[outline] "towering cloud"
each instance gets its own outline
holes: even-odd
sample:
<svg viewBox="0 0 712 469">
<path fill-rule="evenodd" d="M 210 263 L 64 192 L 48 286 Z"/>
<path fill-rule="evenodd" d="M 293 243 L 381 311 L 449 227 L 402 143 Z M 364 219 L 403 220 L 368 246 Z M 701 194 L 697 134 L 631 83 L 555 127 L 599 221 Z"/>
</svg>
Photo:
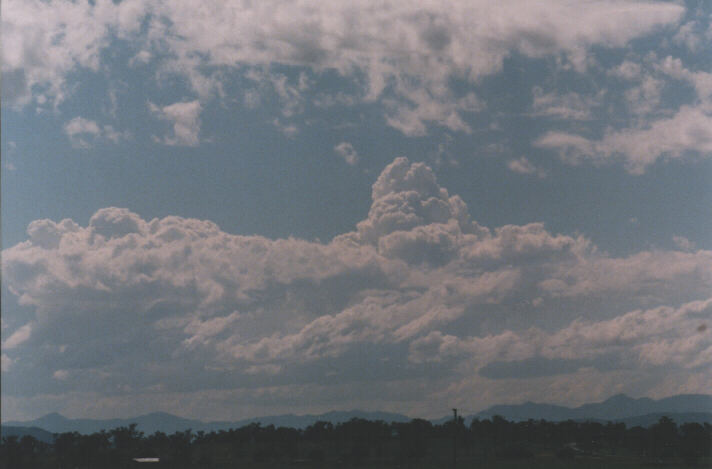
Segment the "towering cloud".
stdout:
<svg viewBox="0 0 712 469">
<path fill-rule="evenodd" d="M 712 285 L 712 251 L 648 251 L 620 258 L 600 253 L 585 237 L 549 233 L 541 223 L 488 229 L 471 220 L 464 200 L 439 186 L 432 168 L 400 157 L 387 166 L 373 185 L 371 210 L 357 228 L 326 243 L 228 234 L 209 221 L 171 217 L 147 220 L 123 208 L 100 209 L 84 227 L 71 220 L 38 220 L 29 225 L 27 240 L 3 251 L 3 278 L 12 293 L 35 312 L 33 320 L 10 331 L 3 345 L 3 373 L 7 373 L 7 392 L 16 403 L 29 398 L 28 389 L 46 389 L 69 406 L 79 393 L 150 394 L 199 406 L 207 392 L 233 399 L 276 404 L 320 394 L 331 407 L 337 405 L 344 381 L 381 390 L 371 406 L 385 405 L 399 393 L 393 383 L 409 383 L 419 389 L 401 404 L 439 405 L 441 399 L 454 399 L 475 382 L 483 389 L 497 390 L 500 363 L 533 360 L 565 360 L 571 364 L 563 375 L 536 377 L 540 380 L 600 379 L 601 375 L 576 375 L 581 367 L 592 367 L 605 376 L 625 376 L 629 392 L 659 393 L 665 384 L 659 370 L 662 365 L 681 380 L 680 391 L 704 391 L 703 369 L 709 365 L 710 329 L 698 327 L 709 313 L 709 292 Z M 120 407 L 126 403 L 118 397 L 106 404 Z M 633 360 L 639 365 L 634 372 L 626 365 Z"/>
</svg>

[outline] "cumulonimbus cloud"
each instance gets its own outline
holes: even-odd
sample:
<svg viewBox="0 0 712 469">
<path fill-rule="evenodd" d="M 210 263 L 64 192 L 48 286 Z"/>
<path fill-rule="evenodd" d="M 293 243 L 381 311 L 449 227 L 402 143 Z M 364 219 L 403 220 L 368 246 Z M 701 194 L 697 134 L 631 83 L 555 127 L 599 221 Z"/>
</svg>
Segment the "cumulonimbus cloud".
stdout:
<svg viewBox="0 0 712 469">
<path fill-rule="evenodd" d="M 326 243 L 228 234 L 209 221 L 173 217 L 145 220 L 127 209 L 107 208 L 97 211 L 85 227 L 71 221 L 36 220 L 28 228 L 28 240 L 3 251 L 3 279 L 22 304 L 35 310 L 33 323 L 12 332 L 6 358 L 13 383 L 50 381 L 54 389 L 112 389 L 123 379 L 135 383 L 135 392 L 146 392 L 156 386 L 175 392 L 203 392 L 209 389 L 272 385 L 324 386 L 326 367 L 339 369 L 341 380 L 372 380 L 375 387 L 416 373 L 427 380 L 427 363 L 437 360 L 445 367 L 438 372 L 457 376 L 465 366 L 474 371 L 495 362 L 540 358 L 588 360 L 600 353 L 617 354 L 629 360 L 636 357 L 644 370 L 664 365 L 686 373 L 697 373 L 708 361 L 709 332 L 700 332 L 692 349 L 683 339 L 685 331 L 699 322 L 709 309 L 707 298 L 712 281 L 712 253 L 708 251 L 648 251 L 620 258 L 601 253 L 584 237 L 549 233 L 541 223 L 488 229 L 471 220 L 464 200 L 440 187 L 430 167 L 399 158 L 386 167 L 373 186 L 371 211 L 353 232 L 345 233 Z M 517 315 L 547 317 L 552 331 L 518 328 Z M 352 368 L 355 353 L 376 367 L 389 367 L 369 378 Z M 51 377 L 59 369 L 73 380 L 58 380 Z"/>
</svg>

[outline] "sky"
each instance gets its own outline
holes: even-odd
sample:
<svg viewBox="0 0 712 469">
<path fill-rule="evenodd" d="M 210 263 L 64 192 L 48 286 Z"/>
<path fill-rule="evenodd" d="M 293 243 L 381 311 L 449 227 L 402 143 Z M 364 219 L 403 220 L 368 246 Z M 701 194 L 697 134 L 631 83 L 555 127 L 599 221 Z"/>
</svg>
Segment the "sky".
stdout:
<svg viewBox="0 0 712 469">
<path fill-rule="evenodd" d="M 712 390 L 712 15 L 711 2 L 618 0 L 397 1 L 47 0 L 2 1 L 2 420 L 32 419 L 50 412 L 85 418 L 127 417 L 159 410 L 206 421 L 355 409 L 401 412 L 413 417 L 441 417 L 457 406 L 464 415 L 494 404 L 534 401 L 574 406 L 620 393 L 656 398 Z"/>
</svg>

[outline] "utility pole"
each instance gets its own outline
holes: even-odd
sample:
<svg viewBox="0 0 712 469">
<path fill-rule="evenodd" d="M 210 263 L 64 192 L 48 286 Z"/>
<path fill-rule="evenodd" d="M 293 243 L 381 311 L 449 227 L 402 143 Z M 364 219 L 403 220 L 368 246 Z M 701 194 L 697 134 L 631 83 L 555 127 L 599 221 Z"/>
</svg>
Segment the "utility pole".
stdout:
<svg viewBox="0 0 712 469">
<path fill-rule="evenodd" d="M 453 469 L 455 469 L 457 464 L 457 434 L 458 424 L 457 409 L 453 408 L 454 421 L 453 432 Z"/>
</svg>

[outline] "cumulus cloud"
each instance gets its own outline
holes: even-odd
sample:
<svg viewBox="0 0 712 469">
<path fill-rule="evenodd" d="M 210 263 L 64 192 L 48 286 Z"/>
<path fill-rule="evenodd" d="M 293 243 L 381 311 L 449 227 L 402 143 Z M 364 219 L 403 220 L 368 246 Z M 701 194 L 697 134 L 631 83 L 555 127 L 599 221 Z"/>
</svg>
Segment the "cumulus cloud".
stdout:
<svg viewBox="0 0 712 469">
<path fill-rule="evenodd" d="M 533 114 L 539 116 L 546 116 L 561 119 L 586 120 L 591 119 L 591 113 L 593 108 L 600 105 L 600 97 L 588 97 L 572 92 L 564 94 L 557 94 L 553 92 L 545 93 L 541 87 L 535 87 L 533 90 Z"/>
<path fill-rule="evenodd" d="M 683 236 L 675 235 L 673 239 L 675 246 L 684 251 L 689 251 L 695 249 L 695 243 L 691 241 L 687 238 Z"/>
<path fill-rule="evenodd" d="M 347 142 L 342 142 L 334 147 L 335 152 L 348 164 L 352 166 L 358 163 L 359 158 L 358 154 L 351 143 Z"/>
<path fill-rule="evenodd" d="M 21 344 L 29 339 L 32 329 L 32 323 L 28 323 L 18 329 L 3 342 L 2 347 L 7 350 L 15 348 Z"/>
<path fill-rule="evenodd" d="M 428 123 L 436 123 L 452 131 L 458 131 L 469 133 L 473 130 L 465 121 L 462 116 L 462 112 L 478 112 L 484 108 L 484 104 L 472 93 L 460 98 L 456 98 L 448 91 L 442 89 L 436 94 L 420 87 L 414 89 L 407 86 L 400 86 L 399 91 L 405 100 L 386 100 L 385 103 L 390 112 L 387 116 L 387 123 L 408 136 L 426 136 Z"/>
<path fill-rule="evenodd" d="M 296 114 L 302 113 L 304 109 L 304 101 L 303 92 L 309 88 L 310 84 L 308 77 L 304 72 L 301 73 L 295 83 L 291 83 L 286 75 L 279 73 L 274 73 L 262 68 L 250 69 L 246 74 L 247 78 L 255 82 L 260 88 L 264 89 L 269 85 L 276 95 L 281 105 L 281 112 L 284 117 L 290 117 Z M 251 105 L 248 100 L 248 105 Z"/>
<path fill-rule="evenodd" d="M 53 373 L 53 378 L 57 379 L 58 380 L 65 380 L 69 378 L 69 372 L 66 370 L 58 370 Z"/>
<path fill-rule="evenodd" d="M 533 164 L 525 157 L 522 157 L 517 159 L 511 160 L 507 163 L 507 166 L 511 171 L 522 174 L 530 174 L 535 175 L 540 178 L 544 178 L 547 176 L 547 172 L 543 169 L 538 167 Z"/>
<path fill-rule="evenodd" d="M 661 101 L 661 95 L 664 83 L 663 80 L 650 76 L 645 76 L 638 85 L 631 88 L 625 92 L 625 96 L 628 106 L 632 113 L 640 116 L 644 116 L 654 112 L 659 108 Z"/>
<path fill-rule="evenodd" d="M 199 100 L 185 102 L 179 102 L 161 107 L 149 102 L 149 109 L 162 119 L 171 122 L 173 126 L 173 133 L 158 140 L 167 145 L 194 146 L 198 145 L 201 124 L 200 115 L 202 108 Z"/>
<path fill-rule="evenodd" d="M 674 43 L 685 45 L 689 50 L 694 52 L 697 51 L 704 42 L 705 38 L 704 22 L 695 20 L 691 20 L 686 22 L 679 27 L 672 39 Z"/>
<path fill-rule="evenodd" d="M 712 115 L 702 107 L 682 106 L 672 117 L 659 119 L 642 128 L 630 128 L 617 131 L 611 130 L 607 131 L 602 139 L 594 140 L 578 135 L 556 131 L 549 131 L 534 142 L 536 146 L 557 151 L 562 160 L 575 165 L 587 159 L 599 164 L 615 159 L 622 160 L 627 170 L 632 174 L 643 174 L 649 166 L 662 159 L 681 158 L 689 152 L 706 158 L 712 155 Z"/>
<path fill-rule="evenodd" d="M 129 61 L 129 66 L 136 66 L 140 64 L 146 64 L 150 62 L 152 58 L 152 53 L 147 50 L 141 50 L 135 54 Z"/>
<path fill-rule="evenodd" d="M 33 93 L 45 93 L 54 100 L 61 100 L 68 91 L 65 78 L 76 69 L 97 70 L 101 65 L 101 53 L 116 37 L 131 42 L 138 51 L 130 60 L 131 65 L 155 60 L 160 70 L 184 75 L 202 100 L 221 88 L 221 78 L 213 73 L 218 68 L 233 70 L 246 66 L 261 67 L 276 64 L 306 67 L 318 73 L 329 68 L 364 85 L 359 96 L 371 101 L 388 96 L 386 122 L 408 135 L 424 135 L 427 125 L 440 125 L 454 131 L 472 131 L 463 114 L 483 109 L 483 104 L 472 93 L 455 93 L 449 85 L 452 80 L 464 80 L 471 83 L 501 70 L 505 59 L 516 53 L 529 57 L 559 56 L 582 72 L 586 68 L 591 47 L 622 47 L 633 39 L 679 23 L 686 9 L 671 3 L 630 0 L 614 3 L 605 0 L 589 1 L 585 10 L 569 0 L 558 0 L 543 7 L 532 2 L 423 2 L 415 9 L 411 3 L 398 1 L 322 2 L 313 0 L 296 3 L 268 1 L 253 5 L 227 5 L 221 1 L 198 2 L 187 0 L 178 2 L 133 0 L 117 3 L 104 0 L 93 3 L 37 0 L 28 2 L 12 1 L 3 3 L 3 75 L 17 96 L 27 101 Z M 299 95 L 278 79 L 272 84 L 286 104 L 282 111 L 291 115 L 299 105 Z"/>
<path fill-rule="evenodd" d="M 284 122 L 276 117 L 272 123 L 279 131 L 287 137 L 293 137 L 299 133 L 299 129 L 296 125 L 292 123 Z"/>
<path fill-rule="evenodd" d="M 626 60 L 608 71 L 608 75 L 619 78 L 632 85 L 625 88 L 622 97 L 628 111 L 634 118 L 631 126 L 615 129 L 607 126 L 600 138 L 593 138 L 568 131 L 550 130 L 535 140 L 533 145 L 556 152 L 563 161 L 575 165 L 587 160 L 599 165 L 621 160 L 630 174 L 642 174 L 652 165 L 659 161 L 689 157 L 709 158 L 712 153 L 710 126 L 712 122 L 712 74 L 706 71 L 695 71 L 686 67 L 680 59 L 669 55 L 661 59 L 653 52 L 638 61 Z M 682 102 L 665 102 L 664 93 L 671 85 L 687 87 L 694 91 L 694 99 Z M 535 109 L 537 97 L 535 93 Z"/>
<path fill-rule="evenodd" d="M 9 100 L 21 104 L 27 103 L 34 96 L 48 96 L 53 102 L 61 102 L 68 94 L 67 76 L 78 69 L 98 70 L 101 62 L 101 52 L 109 45 L 112 33 L 125 38 L 137 32 L 146 13 L 146 5 L 139 0 L 130 0 L 117 3 L 106 1 L 100 1 L 93 4 L 89 2 L 74 2 L 63 0 L 48 2 L 32 0 L 28 1 L 10 1 L 2 3 L 3 57 L 3 88 L 9 91 Z"/>
<path fill-rule="evenodd" d="M 96 122 L 79 116 L 72 119 L 65 124 L 63 128 L 71 143 L 76 148 L 86 149 L 92 146 L 97 139 L 104 139 L 116 143 L 129 136 L 126 132 L 118 132 L 110 125 L 101 126 Z"/>
<path fill-rule="evenodd" d="M 12 365 L 13 361 L 10 357 L 3 353 L 1 356 L 0 370 L 3 372 L 9 371 Z"/>
<path fill-rule="evenodd" d="M 707 364 L 709 334 L 703 330 L 689 340 L 684 338 L 709 314 L 710 300 L 705 299 L 712 284 L 712 254 L 708 251 L 649 251 L 618 259 L 599 252 L 585 237 L 549 233 L 541 223 L 488 229 L 471 220 L 465 202 L 439 185 L 431 168 L 400 157 L 387 166 L 372 186 L 372 208 L 354 232 L 345 233 L 326 243 L 232 235 L 208 221 L 174 217 L 146 220 L 126 209 L 104 208 L 93 215 L 85 227 L 70 220 L 38 220 L 29 225 L 27 240 L 3 251 L 3 279 L 21 304 L 35 310 L 36 318 L 13 333 L 3 344 L 13 362 L 7 392 L 17 399 L 30 389 L 125 393 L 181 393 L 195 397 L 211 390 L 273 389 L 286 392 L 298 386 L 305 397 L 319 389 L 338 400 L 334 380 L 382 390 L 379 399 L 397 399 L 396 381 L 418 383 L 421 400 L 454 390 L 460 373 L 502 363 L 529 360 L 579 360 L 570 373 L 585 365 L 594 367 L 601 353 L 614 353 L 649 367 L 665 365 L 689 375 Z M 547 318 L 550 329 L 521 329 L 516 319 L 523 303 Z M 433 360 L 442 363 L 437 380 L 431 378 Z M 483 376 L 483 386 L 498 387 Z M 369 374 L 359 372 L 367 362 Z"/>
<path fill-rule="evenodd" d="M 629 60 L 624 60 L 623 62 L 608 71 L 608 74 L 612 76 L 627 80 L 632 80 L 636 79 L 640 77 L 642 72 L 642 68 L 640 64 Z"/>
<path fill-rule="evenodd" d="M 231 65 L 239 62 L 265 64 L 276 62 L 350 71 L 357 67 L 366 71 L 371 95 L 378 95 L 392 77 L 396 79 L 409 75 L 424 77 L 427 82 L 438 84 L 453 72 L 473 77 L 497 71 L 510 51 L 515 50 L 533 56 L 562 52 L 578 57 L 590 45 L 622 46 L 631 39 L 661 26 L 677 23 L 685 10 L 677 5 L 643 2 L 628 2 L 613 6 L 608 2 L 590 2 L 585 15 L 573 3 L 562 1 L 542 8 L 521 1 L 493 6 L 486 2 L 462 3 L 454 2 L 435 2 L 422 4 L 414 12 L 411 5 L 398 2 L 379 3 L 366 1 L 357 5 L 343 2 L 290 4 L 267 2 L 251 8 L 226 7 L 220 3 L 197 9 L 189 2 L 169 6 L 161 4 L 155 11 L 170 17 L 176 37 L 170 45 L 184 55 L 198 51 L 208 54 L 207 63 Z M 507 18 L 506 22 L 492 20 L 496 18 Z"/>
<path fill-rule="evenodd" d="M 712 365 L 712 335 L 699 325 L 704 323 L 712 310 L 712 299 L 684 304 L 677 308 L 664 306 L 646 310 L 634 310 L 610 320 L 596 321 L 578 319 L 554 333 L 535 328 L 519 332 L 508 331 L 483 337 L 459 337 L 434 331 L 410 343 L 410 360 L 417 362 L 442 362 L 446 360 L 465 360 L 469 369 L 473 368 L 493 378 L 567 374 L 586 367 L 593 367 L 605 371 L 616 368 L 611 362 L 617 362 L 623 367 L 635 364 L 636 368 L 653 368 L 661 366 L 671 366 L 690 369 L 705 369 Z M 518 367 L 525 364 L 531 367 L 525 372 Z M 547 367 L 556 362 L 556 367 Z"/>
<path fill-rule="evenodd" d="M 666 75 L 671 77 L 691 84 L 695 89 L 699 101 L 705 106 L 707 111 L 711 110 L 708 106 L 712 103 L 711 100 L 712 96 L 712 73 L 701 71 L 692 71 L 686 68 L 680 59 L 671 56 L 667 56 L 659 63 L 654 65 L 656 69 Z"/>
</svg>

